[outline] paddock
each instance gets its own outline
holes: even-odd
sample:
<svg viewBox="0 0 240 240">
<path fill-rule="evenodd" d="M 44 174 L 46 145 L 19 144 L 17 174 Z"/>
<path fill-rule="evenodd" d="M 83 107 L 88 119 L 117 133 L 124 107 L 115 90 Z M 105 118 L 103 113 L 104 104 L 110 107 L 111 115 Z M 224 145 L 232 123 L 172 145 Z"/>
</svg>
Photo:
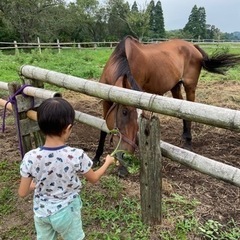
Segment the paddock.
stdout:
<svg viewBox="0 0 240 240">
<path fill-rule="evenodd" d="M 171 169 L 169 167 L 171 164 L 166 163 L 166 165 L 164 171 L 167 171 L 168 168 L 169 173 L 173 174 L 168 177 L 173 180 L 171 181 L 174 182 L 174 171 L 176 175 L 177 170 L 182 173 L 184 174 L 184 171 L 188 172 L 189 170 L 184 167 L 182 167 L 178 165 L 173 165 L 176 166 Z M 194 185 L 196 188 L 196 184 L 199 180 L 199 182 L 204 182 L 205 180 L 198 179 L 198 180 L 195 178 L 188 178 L 184 181 L 188 181 L 188 183 L 186 182 L 189 186 L 189 188 L 192 188 Z M 236 137 L 236 144 L 237 143 L 239 143 L 239 139 L 237 139 L 237 137 L 239 137 L 238 133 L 232 135 Z M 171 127 L 175 127 L 173 123 L 172 125 L 169 119 L 168 117 L 166 121 L 170 124 Z M 161 144 L 162 153 L 164 154 L 164 144 L 165 143 Z M 232 154 L 236 153 L 235 154 L 235 155 L 239 155 L 239 152 L 235 152 L 237 151 L 237 147 Z M 223 183 L 218 183 L 223 186 L 227 187 L 230 185 L 226 185 Z M 212 181 L 212 178 L 206 177 L 208 180 L 206 181 Z M 234 124 L 234 128 L 236 129 L 238 125 L 239 124 Z M 224 114 L 224 117 L 228 116 L 229 118 L 229 114 Z M 200 177 L 201 178 L 206 179 L 201 174 Z M 92 137 L 91 135 L 91 140 L 94 141 L 93 135 Z M 84 147 L 89 148 L 86 143 Z M 222 161 L 224 162 L 228 162 L 228 160 L 227 159 L 225 160 Z M 229 133 L 231 132 L 228 130 L 223 130 L 226 131 Z M 194 172 L 193 176 L 195 174 L 196 177 L 198 175 Z M 75 104 L 79 106 L 77 107 L 80 107 L 76 102 L 75 100 Z M 234 117 L 234 121 L 236 121 L 236 119 L 238 118 Z M 226 159 L 227 157 L 229 155 L 226 154 L 225 153 Z M 201 124 L 197 124 L 198 128 L 200 125 Z M 70 98 L 73 98 L 71 97 L 73 96 L 69 95 Z M 96 105 L 97 103 L 94 99 L 95 103 Z M 225 156 L 221 156 L 222 159 Z M 236 165 L 236 167 L 239 167 L 239 165 Z M 98 109 L 101 108 L 99 105 Z M 165 147 L 168 146 L 170 145 L 165 145 Z M 87 129 L 84 126 L 85 130 Z M 228 150 L 231 151 L 231 148 Z M 93 109 L 90 110 L 93 111 Z M 236 116 L 236 115 L 237 114 L 233 115 Z M 76 134 L 75 137 L 77 137 Z M 222 175 L 222 173 L 219 174 Z M 234 212 L 237 213 L 237 212 L 238 211 Z M 220 159 L 215 159 L 218 160 Z M 226 128 L 228 128 L 227 126 Z M 219 150 L 221 150 L 220 148 Z M 205 187 L 207 187 L 206 185 Z M 236 189 L 238 189 L 237 187 Z M 171 191 L 170 189 L 169 191 Z M 160 118 L 161 120 L 161 117 Z M 209 186 L 210 188 L 210 185 Z"/>
</svg>

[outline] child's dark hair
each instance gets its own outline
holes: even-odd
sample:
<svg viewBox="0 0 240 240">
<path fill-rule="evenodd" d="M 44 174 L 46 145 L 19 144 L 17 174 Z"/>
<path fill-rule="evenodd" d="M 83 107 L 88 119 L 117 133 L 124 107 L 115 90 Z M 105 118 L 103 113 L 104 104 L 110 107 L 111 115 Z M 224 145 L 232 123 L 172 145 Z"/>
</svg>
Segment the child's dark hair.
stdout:
<svg viewBox="0 0 240 240">
<path fill-rule="evenodd" d="M 37 114 L 38 124 L 40 128 L 41 131 L 46 135 L 54 135 L 61 136 L 63 130 L 67 128 L 69 124 L 73 125 L 75 117 L 75 112 L 73 108 L 69 102 L 64 99 L 60 97 L 54 97 L 56 98 L 51 98 L 44 100 L 38 108 L 37 110 Z"/>
</svg>

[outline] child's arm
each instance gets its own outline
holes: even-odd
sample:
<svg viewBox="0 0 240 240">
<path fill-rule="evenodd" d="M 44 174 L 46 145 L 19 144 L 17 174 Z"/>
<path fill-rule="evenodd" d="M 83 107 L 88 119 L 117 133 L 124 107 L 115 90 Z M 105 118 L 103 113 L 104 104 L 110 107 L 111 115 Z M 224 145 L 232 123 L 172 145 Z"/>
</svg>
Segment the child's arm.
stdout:
<svg viewBox="0 0 240 240">
<path fill-rule="evenodd" d="M 114 157 L 112 157 L 109 155 L 107 155 L 104 163 L 98 170 L 94 171 L 91 168 L 86 174 L 85 172 L 84 176 L 88 181 L 92 183 L 96 183 L 101 177 L 105 172 L 109 166 L 115 162 L 115 161 Z"/>
<path fill-rule="evenodd" d="M 21 177 L 21 180 L 20 185 L 18 191 L 19 196 L 22 197 L 26 197 L 29 193 L 35 189 L 35 183 L 33 183 L 32 178 L 33 177 Z"/>
</svg>

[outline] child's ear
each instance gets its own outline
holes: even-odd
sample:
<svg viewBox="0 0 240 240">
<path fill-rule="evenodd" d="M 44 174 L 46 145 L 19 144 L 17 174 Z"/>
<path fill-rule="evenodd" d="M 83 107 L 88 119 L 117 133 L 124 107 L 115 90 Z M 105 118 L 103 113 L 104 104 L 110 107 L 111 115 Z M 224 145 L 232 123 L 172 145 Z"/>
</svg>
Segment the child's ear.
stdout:
<svg viewBox="0 0 240 240">
<path fill-rule="evenodd" d="M 66 130 L 70 131 L 72 128 L 73 124 L 69 124 L 66 129 Z"/>
</svg>

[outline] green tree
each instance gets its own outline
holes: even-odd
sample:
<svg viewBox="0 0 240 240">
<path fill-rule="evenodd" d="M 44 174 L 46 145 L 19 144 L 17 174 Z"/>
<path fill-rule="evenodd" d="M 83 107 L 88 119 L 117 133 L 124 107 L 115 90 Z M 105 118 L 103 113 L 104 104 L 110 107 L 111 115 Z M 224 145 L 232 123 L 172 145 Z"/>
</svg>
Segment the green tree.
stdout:
<svg viewBox="0 0 240 240">
<path fill-rule="evenodd" d="M 147 35 L 148 35 L 149 29 L 149 23 L 150 17 L 149 12 L 147 9 L 143 9 L 136 11 L 136 7 L 135 10 L 131 11 L 130 12 L 127 16 L 126 21 L 132 35 L 141 40 L 142 39 Z"/>
<path fill-rule="evenodd" d="M 153 0 L 151 0 L 147 8 L 147 9 L 149 13 L 149 37 L 152 38 L 161 38 L 165 37 L 165 32 L 164 21 L 163 12 L 161 4 L 161 2 L 159 1 L 155 4 Z"/>
<path fill-rule="evenodd" d="M 181 29 L 176 29 L 178 30 L 171 30 L 166 32 L 166 36 L 164 36 L 168 39 L 176 38 L 183 39 L 187 39 L 192 38 L 191 34 L 187 32 L 185 32 Z"/>
<path fill-rule="evenodd" d="M 206 34 L 207 30 L 206 25 L 206 15 L 205 8 L 203 7 L 199 7 L 198 12 L 199 10 L 199 35 L 202 39 L 206 38 Z"/>
<path fill-rule="evenodd" d="M 233 39 L 239 39 L 238 35 L 223 33 L 213 25 L 206 24 L 206 13 L 204 8 L 194 5 L 189 16 L 188 21 L 184 28 L 176 31 L 165 31 L 163 12 L 160 0 L 155 4 L 154 0 L 150 1 L 146 8 L 140 8 L 136 0 L 131 7 L 127 1 L 123 0 L 105 0 L 105 5 L 100 5 L 97 0 L 76 0 L 71 2 L 62 0 L 2 0 L 0 3 L 0 40 L 5 42 L 16 40 L 22 42 L 35 42 L 38 36 L 42 42 L 56 41 L 58 39 L 63 42 L 72 41 L 117 41 L 130 34 L 140 39 L 159 38 L 187 38 L 218 39 L 222 38 Z"/>
<path fill-rule="evenodd" d="M 41 13 L 41 18 L 37 20 L 36 24 L 32 27 L 35 29 L 34 34 L 31 38 L 31 41 L 35 41 L 38 36 L 42 42 L 54 42 L 58 39 L 63 42 L 67 42 L 71 40 L 71 35 L 74 30 L 74 24 L 71 20 L 70 15 L 71 17 L 69 10 L 62 4 L 51 7 L 45 11 Z"/>
<path fill-rule="evenodd" d="M 107 20 L 107 16 L 105 8 L 101 8 L 96 12 L 95 19 L 95 24 L 96 30 L 95 41 L 103 41 L 107 40 L 106 36 L 108 36 Z"/>
<path fill-rule="evenodd" d="M 165 31 L 164 20 L 162 6 L 160 1 L 159 0 L 156 4 L 154 12 L 154 22 L 155 20 L 154 28 L 154 32 L 156 36 L 156 37 L 160 38 L 164 38 L 165 36 Z"/>
<path fill-rule="evenodd" d="M 151 38 L 154 34 L 155 24 L 155 4 L 153 0 L 151 0 L 148 6 L 147 5 L 147 10 L 149 14 L 149 31 L 150 31 L 149 33 Z"/>
<path fill-rule="evenodd" d="M 38 0 L 34 1 L 30 0 L 7 0 L 0 2 L 0 11 L 4 14 L 5 18 L 12 26 L 22 42 L 29 42 L 38 36 L 42 29 L 45 25 L 43 22 L 45 23 L 49 21 L 48 17 L 51 17 L 50 11 L 49 10 L 60 4 L 64 4 L 62 0 Z"/>
<path fill-rule="evenodd" d="M 220 29 L 217 28 L 213 25 L 207 25 L 206 36 L 207 39 L 210 39 L 219 40 L 221 34 Z"/>
<path fill-rule="evenodd" d="M 8 42 L 13 41 L 17 39 L 18 39 L 17 35 L 13 27 L 12 27 L 10 22 L 6 19 L 1 11 L 0 12 L 0 41 L 3 42 Z"/>
<path fill-rule="evenodd" d="M 36 1 L 26 0 L 6 0 L 4 1 L 0 1 L 0 9 L 3 13 L 5 17 L 11 24 L 17 33 L 19 37 L 21 42 L 30 42 L 42 33 L 47 31 L 45 23 L 49 22 L 52 13 L 51 10 L 55 7 L 64 3 L 62 0 L 40 0 Z"/>
<path fill-rule="evenodd" d="M 80 38 L 84 38 L 85 41 L 101 41 L 101 37 L 106 31 L 105 21 L 106 21 L 105 13 L 104 9 L 100 8 L 97 0 L 77 0 L 76 6 L 77 5 L 79 19 L 78 17 L 78 23 L 80 20 L 81 24 L 81 29 L 78 27 L 81 32 L 82 37 Z"/>
<path fill-rule="evenodd" d="M 130 33 L 129 27 L 126 19 L 128 15 L 130 12 L 130 7 L 128 3 L 127 2 L 126 4 L 124 0 L 108 0 L 107 4 L 106 9 L 108 16 L 108 40 L 119 40 Z"/>
<path fill-rule="evenodd" d="M 206 34 L 206 17 L 205 8 L 203 7 L 198 8 L 195 4 L 188 19 L 188 21 L 183 30 L 185 32 L 189 33 L 192 37 L 193 38 L 197 39 L 198 38 L 205 38 Z"/>
<path fill-rule="evenodd" d="M 139 12 L 138 7 L 136 2 L 135 0 L 132 6 L 131 11 L 132 12 Z"/>
</svg>

